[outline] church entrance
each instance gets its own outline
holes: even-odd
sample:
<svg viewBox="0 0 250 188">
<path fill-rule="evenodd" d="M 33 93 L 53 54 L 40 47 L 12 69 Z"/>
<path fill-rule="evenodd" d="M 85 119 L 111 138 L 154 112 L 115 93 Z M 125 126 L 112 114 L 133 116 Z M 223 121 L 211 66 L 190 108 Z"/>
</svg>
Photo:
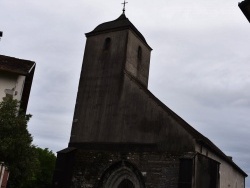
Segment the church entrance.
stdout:
<svg viewBox="0 0 250 188">
<path fill-rule="evenodd" d="M 124 179 L 118 186 L 117 188 L 135 188 L 133 184 L 130 180 L 126 179 Z"/>
<path fill-rule="evenodd" d="M 127 161 L 122 161 L 115 163 L 108 168 L 107 169 L 103 174 L 99 182 L 97 187 L 100 188 L 145 188 L 145 184 L 141 173 L 137 168 L 137 167 Z"/>
</svg>

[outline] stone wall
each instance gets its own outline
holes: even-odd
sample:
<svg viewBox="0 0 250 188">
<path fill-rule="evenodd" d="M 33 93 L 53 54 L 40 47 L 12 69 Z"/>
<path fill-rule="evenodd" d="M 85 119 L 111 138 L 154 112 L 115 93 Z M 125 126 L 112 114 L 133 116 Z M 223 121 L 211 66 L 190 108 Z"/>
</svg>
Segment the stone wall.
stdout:
<svg viewBox="0 0 250 188">
<path fill-rule="evenodd" d="M 131 171 L 141 184 L 140 188 L 144 186 L 144 185 L 148 188 L 163 188 L 167 187 L 176 188 L 178 187 L 179 161 L 179 155 L 173 155 L 166 152 L 128 152 L 106 151 L 94 151 L 78 150 L 76 154 L 76 159 L 75 166 L 73 172 L 73 180 L 75 185 L 80 183 L 87 187 L 104 187 L 105 181 L 113 181 L 109 178 L 112 174 L 112 171 L 118 170 L 120 168 L 125 168 L 125 167 Z M 125 177 L 120 177 L 115 180 L 114 181 L 122 181 Z M 120 176 L 118 172 L 115 172 L 116 176 Z M 133 181 L 134 185 L 139 183 L 134 182 Z M 133 180 L 132 175 L 128 175 L 132 178 Z M 120 165 L 120 167 L 116 167 Z"/>
</svg>

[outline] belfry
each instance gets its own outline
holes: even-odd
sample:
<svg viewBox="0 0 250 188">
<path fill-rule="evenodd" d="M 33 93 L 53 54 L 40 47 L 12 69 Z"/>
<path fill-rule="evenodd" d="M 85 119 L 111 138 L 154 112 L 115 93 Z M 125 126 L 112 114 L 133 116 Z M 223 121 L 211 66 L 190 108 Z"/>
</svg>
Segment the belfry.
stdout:
<svg viewBox="0 0 250 188">
<path fill-rule="evenodd" d="M 70 140 L 67 148 L 58 152 L 56 167 L 53 179 L 53 186 L 63 188 L 77 187 L 100 188 L 163 188 L 167 187 L 176 188 L 215 188 L 232 186 L 236 184 L 238 188 L 244 188 L 246 173 L 242 170 L 216 146 L 208 139 L 196 130 L 160 101 L 147 89 L 149 74 L 151 48 L 138 30 L 123 13 L 120 17 L 113 21 L 100 24 L 92 31 L 86 34 L 87 38 L 73 120 Z"/>
</svg>

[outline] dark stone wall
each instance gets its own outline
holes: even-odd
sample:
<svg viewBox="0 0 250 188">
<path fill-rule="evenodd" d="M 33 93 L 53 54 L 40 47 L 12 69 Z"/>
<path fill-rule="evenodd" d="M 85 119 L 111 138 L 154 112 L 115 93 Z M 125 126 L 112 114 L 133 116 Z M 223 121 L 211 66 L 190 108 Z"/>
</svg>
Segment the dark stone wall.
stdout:
<svg viewBox="0 0 250 188">
<path fill-rule="evenodd" d="M 103 174 L 113 165 L 122 161 L 132 164 L 139 172 L 147 188 L 163 188 L 167 187 L 172 188 L 178 188 L 179 159 L 179 155 L 175 155 L 164 152 L 127 152 L 105 151 L 94 151 L 78 150 L 76 154 L 76 161 L 74 171 L 73 180 L 77 180 L 82 183 L 87 187 L 99 187 L 101 184 Z"/>
</svg>

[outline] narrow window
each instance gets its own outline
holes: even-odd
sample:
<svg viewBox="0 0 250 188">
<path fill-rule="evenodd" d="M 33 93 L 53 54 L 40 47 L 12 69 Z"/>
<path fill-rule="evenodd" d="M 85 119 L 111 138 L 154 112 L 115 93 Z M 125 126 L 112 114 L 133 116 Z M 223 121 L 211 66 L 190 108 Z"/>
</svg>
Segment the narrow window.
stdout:
<svg viewBox="0 0 250 188">
<path fill-rule="evenodd" d="M 137 56 L 138 60 L 141 60 L 142 56 L 142 51 L 141 46 L 138 47 Z"/>
<path fill-rule="evenodd" d="M 110 48 L 111 44 L 111 39 L 109 37 L 105 39 L 104 48 L 104 50 L 108 50 Z"/>
</svg>

